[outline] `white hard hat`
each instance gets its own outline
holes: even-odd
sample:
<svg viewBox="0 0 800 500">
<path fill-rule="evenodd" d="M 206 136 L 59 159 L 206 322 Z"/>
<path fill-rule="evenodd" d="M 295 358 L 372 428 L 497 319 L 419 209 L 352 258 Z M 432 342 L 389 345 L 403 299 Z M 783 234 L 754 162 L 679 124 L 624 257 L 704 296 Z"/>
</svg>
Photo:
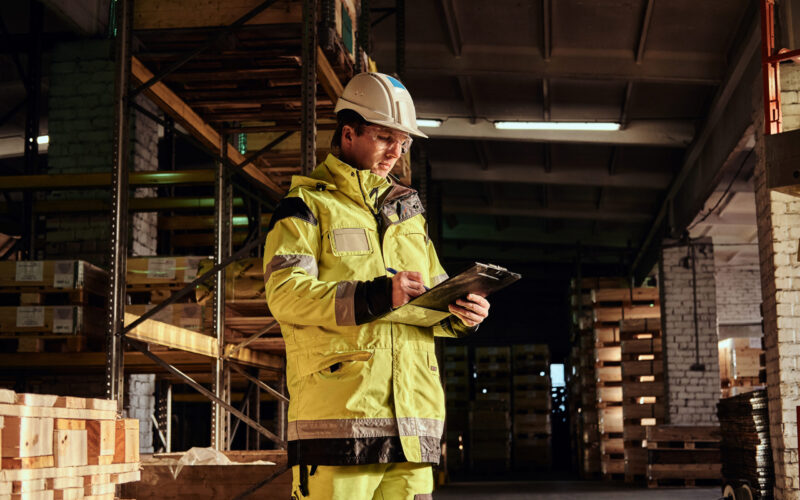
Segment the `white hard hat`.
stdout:
<svg viewBox="0 0 800 500">
<path fill-rule="evenodd" d="M 346 86 L 335 107 L 335 113 L 347 109 L 355 111 L 368 122 L 402 131 L 415 136 L 427 138 L 425 134 L 418 129 L 414 104 L 409 92 L 401 82 L 395 78 L 381 73 L 373 72 L 356 74 Z"/>
</svg>

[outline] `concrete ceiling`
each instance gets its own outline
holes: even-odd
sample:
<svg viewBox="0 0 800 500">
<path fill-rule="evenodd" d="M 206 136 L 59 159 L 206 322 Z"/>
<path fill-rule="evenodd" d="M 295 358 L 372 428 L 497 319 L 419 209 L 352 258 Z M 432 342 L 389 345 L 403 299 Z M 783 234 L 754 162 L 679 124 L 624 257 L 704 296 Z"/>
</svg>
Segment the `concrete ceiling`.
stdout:
<svg viewBox="0 0 800 500">
<path fill-rule="evenodd" d="M 442 183 L 444 257 L 467 258 L 470 251 L 517 260 L 573 262 L 579 251 L 585 262 L 615 262 L 629 266 L 657 217 L 669 190 L 686 163 L 690 146 L 702 136 L 721 94 L 736 84 L 736 63 L 754 23 L 756 3 L 748 0 L 671 1 L 637 0 L 500 0 L 493 2 L 474 0 L 406 0 L 405 71 L 401 76 L 414 97 L 419 117 L 443 120 L 442 127 L 425 129 L 431 138 L 423 143 L 433 179 Z M 492 122 L 500 120 L 537 121 L 609 121 L 622 123 L 621 131 L 609 132 L 499 131 Z M 373 25 L 373 57 L 382 71 L 395 72 L 397 47 L 394 18 L 386 18 Z M 727 220 L 734 212 L 724 211 L 724 216 L 710 217 L 697 228 L 709 232 L 713 222 L 730 229 Z M 382 12 L 395 6 L 395 0 L 372 0 L 370 6 Z M 738 197 L 727 210 L 739 205 Z"/>
</svg>

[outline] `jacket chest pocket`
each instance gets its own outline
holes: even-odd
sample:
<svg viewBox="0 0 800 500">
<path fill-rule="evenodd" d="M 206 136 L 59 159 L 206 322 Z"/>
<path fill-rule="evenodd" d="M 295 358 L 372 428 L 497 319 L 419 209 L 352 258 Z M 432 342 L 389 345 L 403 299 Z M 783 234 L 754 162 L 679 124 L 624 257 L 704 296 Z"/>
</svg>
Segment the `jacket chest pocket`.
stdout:
<svg viewBox="0 0 800 500">
<path fill-rule="evenodd" d="M 367 230 L 363 228 L 340 228 L 336 229 L 332 229 L 328 234 L 330 242 L 332 253 L 337 256 L 358 255 L 367 255 L 373 252 L 373 248 Z"/>
</svg>

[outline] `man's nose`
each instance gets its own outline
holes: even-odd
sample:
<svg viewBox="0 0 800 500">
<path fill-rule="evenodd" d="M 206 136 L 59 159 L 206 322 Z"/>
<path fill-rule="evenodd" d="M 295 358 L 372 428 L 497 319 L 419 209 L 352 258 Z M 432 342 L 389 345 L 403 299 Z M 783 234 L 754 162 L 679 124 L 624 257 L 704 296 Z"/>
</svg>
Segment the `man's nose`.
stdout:
<svg viewBox="0 0 800 500">
<path fill-rule="evenodd" d="M 402 152 L 402 148 L 401 143 L 397 141 L 393 141 L 392 143 L 386 150 L 387 155 L 393 157 L 397 157 L 401 156 Z"/>
</svg>

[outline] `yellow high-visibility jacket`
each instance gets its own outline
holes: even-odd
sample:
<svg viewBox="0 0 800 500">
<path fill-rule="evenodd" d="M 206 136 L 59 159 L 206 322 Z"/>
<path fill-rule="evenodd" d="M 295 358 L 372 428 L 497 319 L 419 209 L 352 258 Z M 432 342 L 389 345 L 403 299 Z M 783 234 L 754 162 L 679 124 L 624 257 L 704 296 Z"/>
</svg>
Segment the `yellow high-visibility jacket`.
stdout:
<svg viewBox="0 0 800 500">
<path fill-rule="evenodd" d="M 452 315 L 434 327 L 424 328 L 380 319 L 391 310 L 391 280 L 386 268 L 420 272 L 428 288 L 447 278 L 427 233 L 423 210 L 417 192 L 364 170 L 358 170 L 330 155 L 308 177 L 294 176 L 291 188 L 274 213 L 266 241 L 264 263 L 266 297 L 270 311 L 279 322 L 286 345 L 289 402 L 288 431 L 290 465 L 338 465 L 401 462 L 438 462 L 445 414 L 444 399 L 434 347 L 434 336 L 461 337 L 473 331 Z"/>
</svg>

